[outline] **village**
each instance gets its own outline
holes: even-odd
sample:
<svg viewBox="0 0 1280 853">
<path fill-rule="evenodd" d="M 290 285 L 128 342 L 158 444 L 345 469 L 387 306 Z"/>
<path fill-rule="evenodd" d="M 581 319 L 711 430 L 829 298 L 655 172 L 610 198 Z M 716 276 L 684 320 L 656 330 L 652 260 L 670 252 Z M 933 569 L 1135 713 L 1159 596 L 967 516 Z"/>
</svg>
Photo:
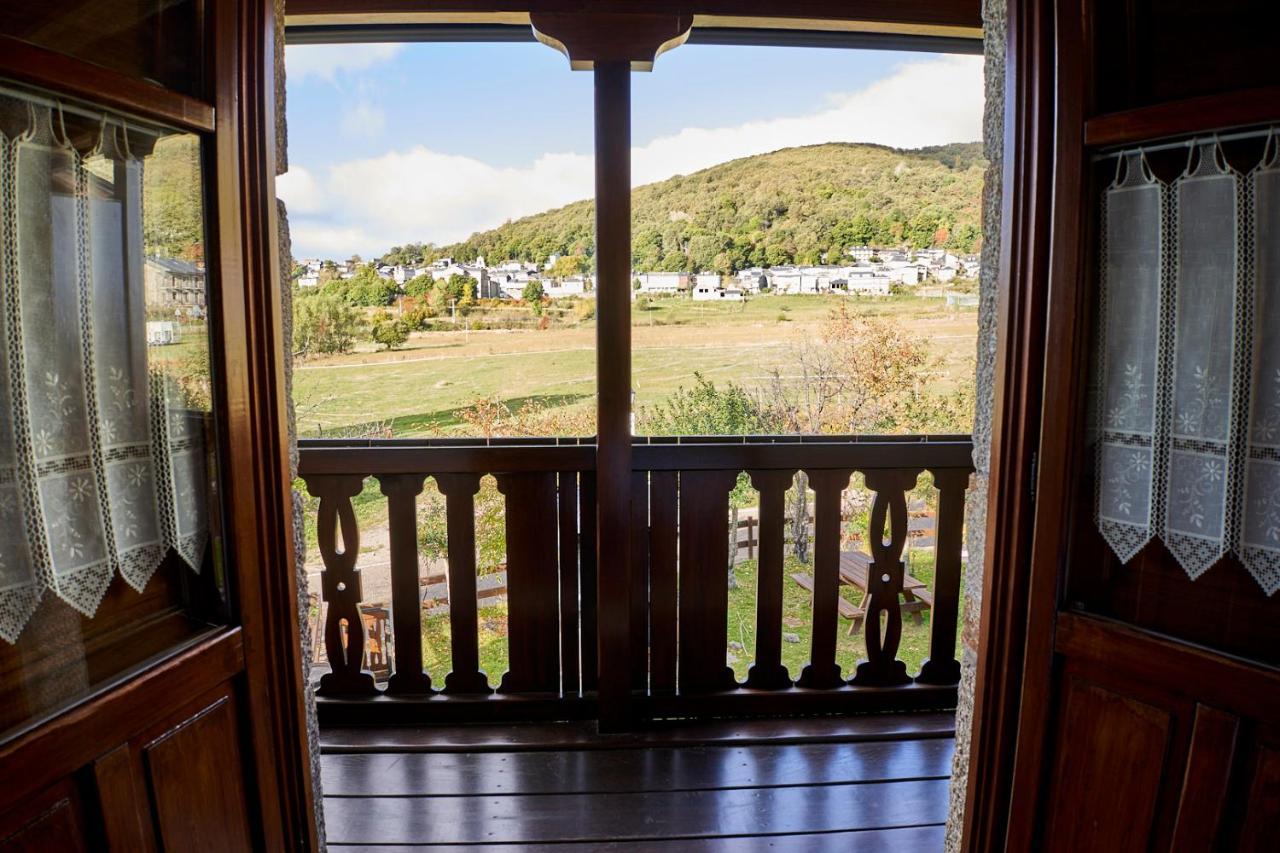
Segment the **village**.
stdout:
<svg viewBox="0 0 1280 853">
<path fill-rule="evenodd" d="M 758 294 L 888 296 L 902 288 L 915 288 L 928 284 L 944 286 L 958 279 L 977 280 L 981 273 L 978 255 L 959 255 L 942 248 L 916 249 L 861 246 L 846 249 L 847 262 L 748 268 L 731 275 L 710 272 L 632 271 L 632 297 L 686 296 L 695 301 L 741 301 Z M 374 263 L 374 270 L 381 279 L 393 281 L 400 287 L 420 276 L 443 281 L 462 274 L 475 282 L 475 297 L 481 299 L 521 299 L 530 281 L 540 281 L 546 298 L 595 297 L 591 277 L 584 275 L 557 276 L 550 274 L 560 257 L 553 254 L 543 266 L 531 262 L 507 261 L 491 267 L 481 255 L 473 262 L 462 262 L 446 256 L 420 267 Z M 300 288 L 315 288 L 328 278 L 352 279 L 362 264 L 355 258 L 344 262 L 310 259 L 299 261 L 296 282 Z M 964 299 L 948 294 L 948 300 Z"/>
</svg>

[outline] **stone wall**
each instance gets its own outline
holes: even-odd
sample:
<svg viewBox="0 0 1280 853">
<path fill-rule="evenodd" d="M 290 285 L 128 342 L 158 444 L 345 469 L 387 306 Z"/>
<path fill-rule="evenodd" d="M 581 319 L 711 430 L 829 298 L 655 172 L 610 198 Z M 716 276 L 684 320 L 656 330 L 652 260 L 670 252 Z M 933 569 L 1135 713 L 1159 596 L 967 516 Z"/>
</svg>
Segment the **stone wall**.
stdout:
<svg viewBox="0 0 1280 853">
<path fill-rule="evenodd" d="M 976 666 L 980 631 L 988 490 L 994 398 L 997 337 L 997 274 L 1000 250 L 1001 186 L 1003 163 L 1005 43 L 1007 0 L 983 0 L 985 47 L 985 105 L 983 127 L 984 154 L 989 163 L 985 177 L 982 227 L 983 237 L 977 353 L 976 406 L 973 431 L 975 476 L 968 498 L 966 520 L 967 569 L 964 581 L 965 606 L 962 621 L 962 663 L 959 702 L 956 717 L 956 739 L 951 786 L 951 801 L 945 839 L 946 853 L 959 852 L 968 778 Z"/>
<path fill-rule="evenodd" d="M 314 793 L 313 807 L 317 826 L 318 850 L 326 850 L 320 766 L 319 735 L 314 692 L 310 681 L 309 668 L 313 655 L 310 633 L 307 629 L 310 605 L 307 574 L 305 568 L 305 545 L 302 495 L 295 489 L 292 494 L 294 530 L 295 564 L 306 711 L 308 745 Z M 286 205 L 277 198 L 278 224 L 278 253 L 284 369 L 284 389 L 287 412 L 289 456 L 291 480 L 296 480 L 298 467 L 296 420 L 292 390 L 293 367 L 292 336 L 293 307 L 292 300 L 292 258 L 290 233 Z M 274 0 L 275 20 L 275 80 L 276 174 L 283 174 L 288 169 L 285 88 L 284 0 Z"/>
</svg>

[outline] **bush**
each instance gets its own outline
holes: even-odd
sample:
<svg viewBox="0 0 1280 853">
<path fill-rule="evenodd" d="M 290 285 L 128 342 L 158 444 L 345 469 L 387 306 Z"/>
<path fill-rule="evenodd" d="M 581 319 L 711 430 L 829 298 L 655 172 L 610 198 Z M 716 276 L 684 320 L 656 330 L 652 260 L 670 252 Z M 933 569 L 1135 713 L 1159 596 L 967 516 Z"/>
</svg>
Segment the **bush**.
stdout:
<svg viewBox="0 0 1280 853">
<path fill-rule="evenodd" d="M 293 330 L 295 351 L 304 354 L 336 354 L 347 353 L 353 348 L 360 325 L 359 312 L 337 296 L 323 292 L 301 296 L 295 302 Z"/>
<path fill-rule="evenodd" d="M 386 312 L 379 312 L 373 319 L 370 334 L 372 341 L 381 345 L 388 350 L 392 350 L 408 341 L 410 330 L 409 324 L 402 319 L 394 317 Z"/>
<path fill-rule="evenodd" d="M 595 300 L 591 299 L 581 299 L 576 301 L 573 307 L 573 314 L 577 321 L 584 322 L 594 318 L 596 309 Z"/>
</svg>

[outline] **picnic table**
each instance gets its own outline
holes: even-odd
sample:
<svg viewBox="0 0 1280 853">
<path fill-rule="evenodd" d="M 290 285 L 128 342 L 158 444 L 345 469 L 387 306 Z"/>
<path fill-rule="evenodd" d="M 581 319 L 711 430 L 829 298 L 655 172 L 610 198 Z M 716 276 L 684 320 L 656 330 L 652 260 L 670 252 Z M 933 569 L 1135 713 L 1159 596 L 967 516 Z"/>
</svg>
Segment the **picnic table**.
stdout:
<svg viewBox="0 0 1280 853">
<path fill-rule="evenodd" d="M 839 572 L 840 583 L 861 589 L 864 594 L 861 604 L 855 604 L 840 596 L 838 601 L 840 617 L 851 619 L 850 635 L 856 633 L 862 626 L 865 618 L 871 557 L 860 551 L 845 551 L 840 554 Z M 918 579 L 908 574 L 904 575 L 901 610 L 903 614 L 909 614 L 917 626 L 923 623 L 922 612 L 932 607 L 933 597 L 926 585 Z M 793 573 L 792 578 L 799 585 L 812 593 L 814 584 L 812 576 L 806 573 Z"/>
</svg>

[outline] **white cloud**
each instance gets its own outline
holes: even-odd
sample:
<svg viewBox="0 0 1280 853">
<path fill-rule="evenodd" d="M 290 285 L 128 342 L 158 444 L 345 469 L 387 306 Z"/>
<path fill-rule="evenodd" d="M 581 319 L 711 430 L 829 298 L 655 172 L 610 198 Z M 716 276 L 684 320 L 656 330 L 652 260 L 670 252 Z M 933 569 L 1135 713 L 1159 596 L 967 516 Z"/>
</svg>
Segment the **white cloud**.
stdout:
<svg viewBox="0 0 1280 853">
<path fill-rule="evenodd" d="M 813 114 L 753 121 L 731 128 L 688 128 L 633 150 L 633 177 L 636 184 L 648 183 L 678 174 L 686 174 L 721 162 L 788 147 L 837 141 L 875 143 L 904 149 L 980 139 L 983 103 L 982 58 L 959 56 L 903 64 L 892 74 L 856 92 L 830 97 L 831 106 Z"/>
<path fill-rule="evenodd" d="M 386 126 L 386 113 L 368 101 L 362 100 L 344 112 L 341 122 L 342 132 L 349 137 L 364 138 L 375 138 L 381 135 Z"/>
<path fill-rule="evenodd" d="M 340 72 L 347 73 L 365 70 L 393 59 L 400 53 L 404 46 L 400 44 L 378 44 L 325 45 L 294 45 L 286 47 L 286 78 L 293 85 L 312 77 L 332 83 Z"/>
<path fill-rule="evenodd" d="M 594 166 L 589 154 L 547 153 L 525 167 L 499 168 L 467 156 L 443 154 L 421 145 L 409 149 L 332 165 L 321 180 L 297 167 L 280 181 L 280 193 L 291 208 L 295 255 L 335 257 L 357 252 L 371 257 L 398 243 L 427 240 L 446 244 L 512 219 L 591 196 Z M 633 149 L 633 182 L 638 185 L 697 170 L 729 160 L 793 146 L 839 141 L 866 142 L 909 148 L 980 139 L 983 101 L 982 62 L 979 57 L 947 57 L 908 63 L 861 90 L 833 97 L 818 113 L 746 122 L 733 127 L 685 129 Z"/>
<path fill-rule="evenodd" d="M 291 214 L 309 214 L 323 211 L 325 196 L 314 176 L 306 168 L 299 166 L 292 166 L 287 173 L 278 177 L 276 181 L 277 193 L 287 201 Z"/>
</svg>

